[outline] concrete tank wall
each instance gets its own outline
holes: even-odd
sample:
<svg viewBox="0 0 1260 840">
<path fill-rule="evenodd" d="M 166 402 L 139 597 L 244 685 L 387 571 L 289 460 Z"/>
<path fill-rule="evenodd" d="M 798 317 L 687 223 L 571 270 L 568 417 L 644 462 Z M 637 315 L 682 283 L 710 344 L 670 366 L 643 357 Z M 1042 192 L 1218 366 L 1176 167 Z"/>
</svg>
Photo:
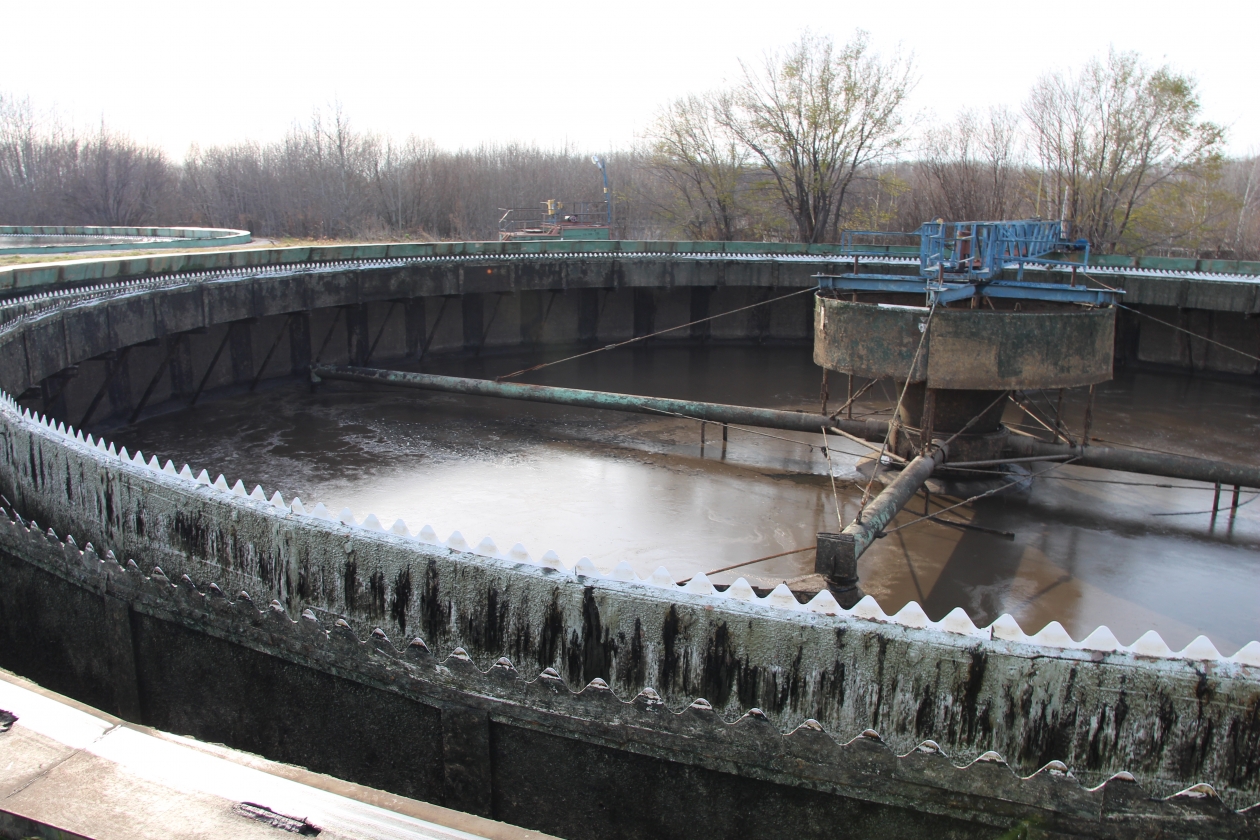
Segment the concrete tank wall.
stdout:
<svg viewBox="0 0 1260 840">
<path fill-rule="evenodd" d="M 993 754 L 959 765 L 929 741 L 901 756 L 872 732 L 836 740 L 814 720 L 783 734 L 756 708 L 728 723 L 703 701 L 672 709 L 651 689 L 621 699 L 598 677 L 573 693 L 552 670 L 529 678 L 503 657 L 485 671 L 458 649 L 449 652 L 414 641 L 398 648 L 378 630 L 361 642 L 351 630 L 304 613 L 295 623 L 277 603 L 260 609 L 243 595 L 141 572 L 0 514 L 0 615 L 0 662 L 132 720 L 240 747 L 398 793 L 571 838 L 826 838 L 846 836 L 975 838 L 1004 836 L 1061 837 L 1251 837 L 1260 814 L 1240 814 L 1196 790 L 1157 800 L 1130 778 L 1120 775 L 1091 790 L 1054 762 L 1025 780 Z"/>
<path fill-rule="evenodd" d="M 208 391 L 303 373 L 310 362 L 356 363 L 556 344 L 601 345 L 673 327 L 807 289 L 809 275 L 798 271 L 787 286 L 760 286 L 776 272 L 754 267 L 701 263 L 680 268 L 644 261 L 627 266 L 578 262 L 545 267 L 417 266 L 402 269 L 226 279 L 80 302 L 43 315 L 32 314 L 22 333 L 0 337 L 0 348 L 12 361 L 0 370 L 0 388 L 26 396 L 26 403 L 81 426 L 89 405 L 96 402 L 87 427 L 109 420 L 125 422 L 142 400 L 148 409 L 173 399 L 189 400 L 203 386 Z M 664 335 L 653 341 L 808 342 L 811 335 L 811 297 L 805 293 Z"/>
<path fill-rule="evenodd" d="M 40 316 L 50 299 L 13 300 L 0 307 L 0 317 L 30 317 L 19 339 L 0 336 L 11 362 L 0 369 L 0 383 L 28 405 L 81 425 L 89 405 L 97 403 L 86 425 L 125 422 L 143 400 L 147 411 L 173 400 L 190 400 L 202 383 L 209 392 L 300 373 L 315 356 L 326 362 L 414 359 L 422 354 L 488 352 L 505 348 L 572 343 L 594 346 L 668 328 L 809 288 L 814 273 L 844 270 L 833 263 L 800 259 L 735 260 L 716 255 L 659 255 L 582 257 L 548 260 L 507 255 L 382 265 L 379 260 L 349 264 L 318 262 L 200 277 L 177 275 L 151 284 L 147 281 L 90 299 L 64 301 L 61 316 Z M 1117 362 L 1255 376 L 1260 368 L 1260 320 L 1253 316 L 1257 285 L 1237 280 L 1215 282 L 1121 276 L 1113 281 L 1134 286 L 1115 327 Z M 653 341 L 808 341 L 813 323 L 808 293 L 659 336 Z M 115 272 L 172 266 L 199 256 L 227 262 L 223 255 L 205 254 L 117 263 Z M 44 279 L 57 286 L 76 285 L 89 270 L 63 267 Z M 279 261 L 285 252 L 230 252 L 238 262 L 248 255 Z M 1183 304 L 1220 307 L 1210 310 L 1162 306 L 1170 296 Z M 1198 340 L 1160 321 L 1206 336 L 1219 344 Z M 327 249 L 329 258 L 346 249 Z"/>
<path fill-rule="evenodd" d="M 820 612 L 801 609 L 789 594 L 785 609 L 650 585 L 490 558 L 292 511 L 136 465 L 18 417 L 10 404 L 0 408 L 6 434 L 0 465 L 0 490 L 17 508 L 44 525 L 168 574 L 216 584 L 224 592 L 248 591 L 259 603 L 275 599 L 293 613 L 312 607 L 321 615 L 343 617 L 363 635 L 378 625 L 394 639 L 418 635 L 439 648 L 464 647 L 484 668 L 506 655 L 527 675 L 551 666 L 575 687 L 600 677 L 625 697 L 653 687 L 670 705 L 684 706 L 700 695 L 727 716 L 758 706 L 781 728 L 790 729 L 811 718 L 847 738 L 871 727 L 902 753 L 931 737 L 959 760 L 997 749 L 1012 765 L 1030 773 L 1051 759 L 1067 761 L 1081 778 L 1095 783 L 1126 769 L 1152 789 L 1170 793 L 1192 780 L 1208 779 L 1234 801 L 1255 800 L 1260 783 L 1260 677 L 1250 666 L 1222 659 L 1206 662 L 1047 646 L 995 637 L 993 628 L 957 632 L 866 620 L 819 601 Z"/>
<path fill-rule="evenodd" d="M 132 463 L 22 415 L 18 402 L 0 399 L 0 490 L 19 513 L 117 555 L 230 593 L 245 589 L 260 603 L 273 599 L 293 614 L 309 608 L 330 623 L 340 616 L 363 638 L 376 626 L 395 639 L 421 634 L 434 650 L 462 647 L 484 670 L 505 654 L 530 678 L 550 668 L 575 688 L 599 677 L 626 699 L 650 687 L 675 710 L 701 696 L 731 719 L 757 705 L 780 731 L 815 720 L 845 741 L 872 727 L 900 753 L 931 737 L 958 762 L 995 750 L 1022 772 L 1031 773 L 1050 760 L 1065 761 L 1084 782 L 1100 783 L 1117 771 L 1132 772 L 1149 790 L 1168 795 L 1194 782 L 1210 781 L 1234 808 L 1255 803 L 1260 787 L 1260 645 L 1228 658 L 1194 645 L 1178 655 L 1147 643 L 1127 650 L 1096 641 L 1084 647 L 1049 636 L 1031 640 L 1004 623 L 978 629 L 955 616 L 933 625 L 910 609 L 893 619 L 820 601 L 805 609 L 788 594 L 747 603 L 715 593 L 552 569 L 527 560 L 477 556 L 470 551 L 316 517 L 278 501 L 254 500 Z M 465 261 L 321 266 L 148 281 L 81 299 L 11 301 L 3 311 L 22 316 L 0 327 L 0 388 L 76 426 L 98 393 L 102 396 L 91 422 L 126 420 L 149 390 L 148 406 L 182 400 L 204 380 L 207 388 L 245 388 L 253 378 L 300 375 L 311 358 L 337 363 L 445 352 L 579 340 L 596 346 L 800 290 L 784 301 L 708 323 L 708 340 L 809 340 L 814 272 L 827 266 L 800 260 L 638 257 L 565 259 L 547 263 Z M 78 642 L 71 631 L 48 639 L 49 650 L 66 650 Z M 16 542 L 9 552 L 18 564 L 36 559 Z M 698 742 L 680 750 L 689 762 L 709 747 Z M 694 341 L 706 337 L 700 325 L 678 331 Z"/>
<path fill-rule="evenodd" d="M 42 255 L 97 251 L 182 249 L 201 247 L 218 247 L 250 243 L 253 239 L 249 231 L 209 228 L 166 227 L 64 226 L 26 226 L 0 225 L 0 255 L 21 254 Z M 0 289 L 5 285 L 0 278 Z M 45 238 L 56 242 L 41 241 Z"/>
</svg>

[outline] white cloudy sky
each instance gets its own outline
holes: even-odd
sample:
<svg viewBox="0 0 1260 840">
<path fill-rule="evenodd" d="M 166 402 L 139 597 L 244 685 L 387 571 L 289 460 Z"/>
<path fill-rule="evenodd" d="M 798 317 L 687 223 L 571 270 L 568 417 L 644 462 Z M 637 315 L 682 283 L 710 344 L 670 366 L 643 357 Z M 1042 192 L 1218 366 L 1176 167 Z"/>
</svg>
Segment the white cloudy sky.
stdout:
<svg viewBox="0 0 1260 840">
<path fill-rule="evenodd" d="M 418 134 L 447 147 L 513 140 L 596 151 L 629 143 L 661 104 L 676 96 L 714 86 L 738 74 L 738 63 L 790 42 L 807 26 L 843 42 L 860 26 L 883 52 L 901 47 L 915 53 L 920 80 L 913 99 L 914 110 L 944 118 L 966 105 L 1019 104 L 1035 78 L 1049 70 L 1074 67 L 1114 45 L 1197 76 L 1205 117 L 1229 125 L 1231 152 L 1260 151 L 1260 5 L 1253 0 L 992 2 L 842 1 L 568 2 L 549 0 L 468 3 L 386 0 L 211 2 L 200 3 L 0 0 L 5 43 L 0 51 L 0 93 L 27 97 L 86 126 L 100 120 L 181 155 L 192 141 L 209 144 L 247 138 L 273 140 L 315 108 L 338 99 L 356 126 L 401 135 Z"/>
</svg>

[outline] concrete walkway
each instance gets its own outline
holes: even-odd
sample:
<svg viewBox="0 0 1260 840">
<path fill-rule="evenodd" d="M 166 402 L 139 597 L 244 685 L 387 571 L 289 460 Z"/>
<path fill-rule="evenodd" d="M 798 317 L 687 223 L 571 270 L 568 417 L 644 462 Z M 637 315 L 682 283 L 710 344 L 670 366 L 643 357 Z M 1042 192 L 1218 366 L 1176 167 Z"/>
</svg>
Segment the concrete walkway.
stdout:
<svg viewBox="0 0 1260 840">
<path fill-rule="evenodd" d="M 0 670 L 0 837 L 90 838 L 280 838 L 291 834 L 360 840 L 420 838 L 427 840 L 545 840 L 546 835 L 378 791 L 229 749 L 134 725 L 53 693 L 8 672 Z"/>
</svg>

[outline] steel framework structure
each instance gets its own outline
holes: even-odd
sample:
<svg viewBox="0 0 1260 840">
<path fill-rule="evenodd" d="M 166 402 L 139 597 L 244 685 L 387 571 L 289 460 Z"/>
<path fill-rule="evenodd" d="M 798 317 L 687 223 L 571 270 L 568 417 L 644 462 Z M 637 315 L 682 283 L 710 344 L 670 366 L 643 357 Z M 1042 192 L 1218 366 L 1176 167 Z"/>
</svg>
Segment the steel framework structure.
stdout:
<svg viewBox="0 0 1260 840">
<path fill-rule="evenodd" d="M 844 231 L 841 240 L 842 253 L 855 257 L 855 272 L 841 275 L 816 275 L 820 288 L 859 292 L 883 292 L 925 294 L 927 302 L 944 304 L 977 296 L 1096 304 L 1114 303 L 1123 292 L 1107 289 L 1092 289 L 1075 285 L 1075 269 L 1089 266 L 1089 242 L 1066 239 L 1060 222 L 1034 219 L 1008 221 L 927 222 L 914 232 Z M 892 242 L 918 236 L 919 277 L 857 273 L 857 257 L 909 252 L 912 247 Z M 1025 265 L 1072 267 L 1072 284 L 1026 282 L 1022 279 Z M 1084 252 L 1080 261 L 1057 258 L 1056 254 Z M 1000 279 L 1004 273 L 1014 270 L 1015 280 Z"/>
</svg>

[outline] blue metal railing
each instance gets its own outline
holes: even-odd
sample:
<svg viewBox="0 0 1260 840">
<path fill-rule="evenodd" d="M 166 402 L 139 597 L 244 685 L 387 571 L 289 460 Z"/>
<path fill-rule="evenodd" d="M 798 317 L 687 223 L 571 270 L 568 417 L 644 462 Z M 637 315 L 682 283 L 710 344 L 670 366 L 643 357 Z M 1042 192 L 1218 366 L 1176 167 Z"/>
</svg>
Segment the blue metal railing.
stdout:
<svg viewBox="0 0 1260 840">
<path fill-rule="evenodd" d="M 1086 240 L 1068 240 L 1064 237 L 1060 221 L 1021 220 L 1014 221 L 960 222 L 953 223 L 937 222 L 926 223 L 919 228 L 921 274 L 926 277 L 948 274 L 967 279 L 984 280 L 995 278 L 1007 269 L 1016 268 L 1021 279 L 1025 264 L 1052 265 L 1089 265 L 1089 246 Z M 1049 258 L 1052 253 L 1084 250 L 1083 263 L 1073 263 Z"/>
<path fill-rule="evenodd" d="M 1025 265 L 1089 266 L 1089 242 L 1065 239 L 1061 222 L 1032 219 L 1008 221 L 927 222 L 914 232 L 843 231 L 839 251 L 855 258 L 855 273 L 836 276 L 818 275 L 820 287 L 850 291 L 877 291 L 924 294 L 927 300 L 942 303 L 965 299 L 979 293 L 989 296 L 1102 304 L 1116 301 L 1120 292 L 1054 284 L 1023 282 Z M 918 236 L 920 278 L 857 273 L 857 257 L 887 254 L 909 239 Z M 1053 255 L 1075 251 L 1084 251 L 1082 262 L 1056 259 Z M 999 280 L 1002 273 L 1015 269 L 1016 280 Z"/>
</svg>

